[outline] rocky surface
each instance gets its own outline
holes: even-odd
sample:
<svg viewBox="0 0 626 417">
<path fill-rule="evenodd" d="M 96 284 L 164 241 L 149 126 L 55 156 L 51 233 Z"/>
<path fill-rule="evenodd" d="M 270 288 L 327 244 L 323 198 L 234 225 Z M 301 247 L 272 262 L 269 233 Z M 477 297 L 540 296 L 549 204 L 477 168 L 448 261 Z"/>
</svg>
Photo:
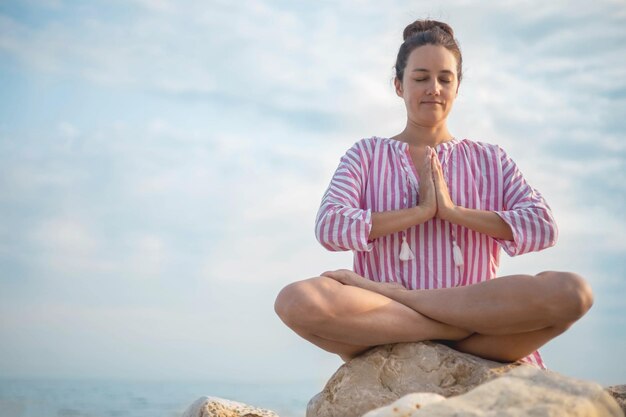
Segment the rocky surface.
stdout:
<svg viewBox="0 0 626 417">
<path fill-rule="evenodd" d="M 607 392 L 613 396 L 622 409 L 625 414 L 626 412 L 626 385 L 617 385 L 606 388 Z"/>
<path fill-rule="evenodd" d="M 624 417 L 623 412 L 612 396 L 596 383 L 572 379 L 553 372 L 544 371 L 528 366 L 524 366 L 513 370 L 501 377 L 486 383 L 462 395 L 430 403 L 405 401 L 402 408 L 385 407 L 369 412 L 365 417 L 450 417 L 454 416 L 473 417 L 513 417 L 522 416 L 545 417 L 559 416 L 570 417 Z"/>
<path fill-rule="evenodd" d="M 258 408 L 241 403 L 216 397 L 202 397 L 195 402 L 183 413 L 182 417 L 278 417 L 278 415 L 272 411 Z"/>
<path fill-rule="evenodd" d="M 379 346 L 341 366 L 328 382 L 322 392 L 309 401 L 306 417 L 507 417 L 533 416 L 538 417 L 623 417 L 626 410 L 626 385 L 614 386 L 605 389 L 593 382 L 577 380 L 522 364 L 501 364 L 458 352 L 443 345 L 431 342 Z M 190 406 L 181 417 L 279 417 L 275 412 L 216 397 L 202 397 Z"/>
<path fill-rule="evenodd" d="M 359 417 L 371 410 L 388 404 L 408 394 L 418 392 L 430 392 L 448 397 L 462 394 L 520 365 L 499 363 L 485 360 L 453 350 L 444 345 L 430 342 L 404 343 L 377 347 L 341 366 L 328 382 L 322 391 L 310 401 L 307 410 L 307 417 Z"/>
<path fill-rule="evenodd" d="M 405 396 L 385 407 L 378 408 L 370 411 L 362 417 L 381 417 L 385 416 L 402 417 L 408 417 L 417 410 L 429 404 L 440 402 L 446 400 L 446 398 L 438 394 L 430 393 L 413 393 Z"/>
</svg>

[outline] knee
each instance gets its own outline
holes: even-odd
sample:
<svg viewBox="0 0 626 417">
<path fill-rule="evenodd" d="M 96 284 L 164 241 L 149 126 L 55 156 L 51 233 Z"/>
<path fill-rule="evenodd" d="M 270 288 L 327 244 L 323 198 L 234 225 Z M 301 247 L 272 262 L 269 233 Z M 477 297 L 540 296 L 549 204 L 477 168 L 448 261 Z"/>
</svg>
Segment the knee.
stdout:
<svg viewBox="0 0 626 417">
<path fill-rule="evenodd" d="M 548 307 L 557 319 L 555 324 L 568 327 L 574 322 L 582 317 L 593 306 L 593 293 L 591 288 L 587 282 L 579 275 L 569 272 L 561 272 L 547 271 L 536 275 L 539 277 L 550 279 L 550 286 L 552 290 L 547 292 L 548 296 L 546 302 Z"/>
<path fill-rule="evenodd" d="M 276 299 L 274 306 L 275 311 L 284 323 L 291 327 L 306 327 L 312 323 L 327 319 L 332 315 L 332 303 L 329 302 L 329 293 L 336 289 L 337 282 L 329 278 L 322 277 L 318 277 L 292 283 L 283 288 L 279 293 Z"/>
</svg>

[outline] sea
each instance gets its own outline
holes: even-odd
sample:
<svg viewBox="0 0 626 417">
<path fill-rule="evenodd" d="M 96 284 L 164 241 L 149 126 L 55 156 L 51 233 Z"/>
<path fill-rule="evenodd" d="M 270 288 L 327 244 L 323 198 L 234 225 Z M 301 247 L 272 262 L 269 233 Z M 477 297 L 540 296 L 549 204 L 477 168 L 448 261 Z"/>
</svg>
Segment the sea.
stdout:
<svg viewBox="0 0 626 417">
<path fill-rule="evenodd" d="M 308 401 L 323 388 L 318 381 L 277 382 L 259 383 L 206 381 L 208 382 L 101 380 L 75 379 L 0 379 L 0 417 L 180 417 L 187 408 L 200 397 L 206 396 L 219 397 L 274 411 L 281 417 L 304 417 Z"/>
</svg>

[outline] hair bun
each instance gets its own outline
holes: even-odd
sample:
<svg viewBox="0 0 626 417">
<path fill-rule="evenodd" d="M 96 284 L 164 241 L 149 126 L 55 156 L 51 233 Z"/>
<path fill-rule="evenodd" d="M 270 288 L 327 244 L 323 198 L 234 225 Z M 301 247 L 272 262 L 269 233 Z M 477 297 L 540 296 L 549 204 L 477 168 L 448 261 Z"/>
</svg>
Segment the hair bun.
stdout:
<svg viewBox="0 0 626 417">
<path fill-rule="evenodd" d="M 452 28 L 448 24 L 441 22 L 433 20 L 417 20 L 410 24 L 404 29 L 403 36 L 403 41 L 410 37 L 418 33 L 433 30 L 437 30 L 437 28 L 447 33 L 450 37 L 454 38 L 454 33 Z"/>
</svg>

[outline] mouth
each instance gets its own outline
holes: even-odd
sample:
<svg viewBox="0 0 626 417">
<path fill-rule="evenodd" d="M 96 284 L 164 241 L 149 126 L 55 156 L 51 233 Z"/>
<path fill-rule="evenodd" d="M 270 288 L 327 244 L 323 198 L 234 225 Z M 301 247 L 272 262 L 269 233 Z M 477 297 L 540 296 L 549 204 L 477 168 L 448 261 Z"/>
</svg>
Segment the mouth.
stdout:
<svg viewBox="0 0 626 417">
<path fill-rule="evenodd" d="M 420 103 L 425 104 L 443 104 L 442 102 L 434 101 L 423 101 Z"/>
</svg>

